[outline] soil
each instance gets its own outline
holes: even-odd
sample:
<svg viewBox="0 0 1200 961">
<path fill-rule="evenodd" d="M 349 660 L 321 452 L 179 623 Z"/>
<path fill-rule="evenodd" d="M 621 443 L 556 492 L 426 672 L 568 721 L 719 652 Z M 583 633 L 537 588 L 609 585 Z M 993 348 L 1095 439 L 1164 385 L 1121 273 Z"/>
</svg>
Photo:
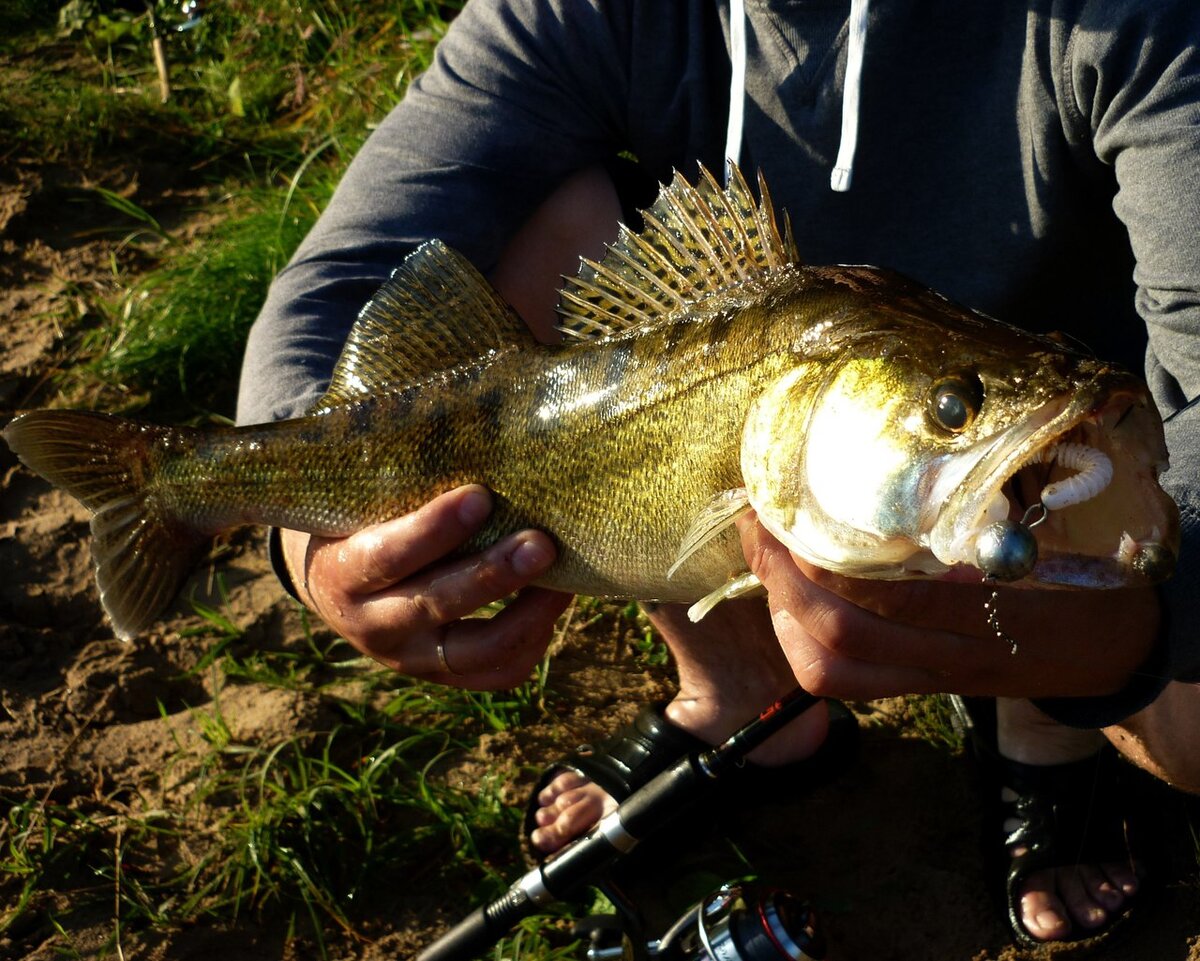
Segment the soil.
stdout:
<svg viewBox="0 0 1200 961">
<path fill-rule="evenodd" d="M 915 736 L 903 700 L 854 705 L 862 730 L 860 751 L 847 770 L 828 783 L 750 798 L 721 817 L 684 822 L 670 843 L 646 853 L 631 873 L 670 897 L 700 878 L 744 875 L 726 839 L 765 877 L 813 901 L 820 915 L 833 959 L 978 961 L 1078 954 L 1073 950 L 1023 952 L 1011 946 L 991 895 L 979 843 L 983 813 L 972 767 L 963 754 Z M 181 738 L 194 736 L 191 711 L 213 703 L 212 681 L 184 674 L 204 655 L 204 647 L 180 631 L 195 622 L 184 604 L 152 634 L 127 644 L 114 640 L 101 617 L 90 571 L 86 511 L 18 466 L 6 448 L 0 451 L 0 801 L 43 796 L 68 806 L 77 798 L 155 793 Z M 53 398 L 49 377 L 70 360 L 71 341 L 56 318 L 70 315 L 79 289 L 107 283 L 120 237 L 95 232 L 103 213 L 72 202 L 81 187 L 97 183 L 131 197 L 173 228 L 184 222 L 195 197 L 161 170 L 111 168 L 98 172 L 10 160 L 0 167 L 0 419 Z M 550 670 L 556 715 L 484 740 L 475 757 L 461 759 L 462 768 L 503 760 L 517 775 L 507 797 L 520 805 L 533 771 L 576 743 L 601 735 L 645 701 L 670 695 L 669 672 L 641 667 L 622 638 L 595 627 L 567 634 Z M 1200 906 L 1194 812 L 1178 794 L 1146 782 L 1139 793 L 1168 843 L 1142 922 L 1092 956 L 1127 961 L 1200 961 Z M 227 961 L 308 956 L 312 946 L 266 917 L 124 932 L 118 946 L 123 957 L 152 960 L 223 957 Z M 246 628 L 245 643 L 275 649 L 303 643 L 301 621 L 266 566 L 261 533 L 236 536 L 218 561 L 227 584 L 230 616 Z M 368 961 L 412 956 L 468 910 L 456 895 L 435 891 L 388 900 L 357 936 L 331 940 L 330 957 Z M 40 915 L 0 936 L 0 957 L 42 961 L 68 954 L 116 956 L 111 912 L 98 909 L 66 914 L 68 941 Z M 245 684 L 222 690 L 222 708 L 240 740 L 268 739 L 321 722 L 319 703 L 302 695 Z M 212 598 L 212 565 L 200 570 L 189 589 Z M 507 870 L 515 879 L 526 867 L 514 861 Z"/>
</svg>

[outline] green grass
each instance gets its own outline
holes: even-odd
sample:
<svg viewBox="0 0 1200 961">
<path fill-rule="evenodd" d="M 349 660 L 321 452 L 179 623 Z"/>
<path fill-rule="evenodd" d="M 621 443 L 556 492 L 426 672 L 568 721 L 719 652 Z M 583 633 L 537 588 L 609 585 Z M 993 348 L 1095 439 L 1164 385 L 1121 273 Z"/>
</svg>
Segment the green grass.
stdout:
<svg viewBox="0 0 1200 961">
<path fill-rule="evenodd" d="M 410 900 L 460 916 L 503 891 L 522 863 L 517 841 L 521 813 L 504 792 L 514 773 L 497 765 L 456 778 L 449 775 L 482 741 L 544 718 L 550 662 L 513 692 L 472 693 L 412 682 L 375 668 L 339 640 L 312 633 L 285 645 L 251 644 L 226 606 L 199 605 L 186 642 L 203 650 L 191 673 L 217 693 L 209 704 L 159 719 L 176 734 L 174 753 L 153 783 L 108 785 L 74 793 L 0 788 L 0 939 L 32 940 L 59 957 L 127 957 L 126 947 L 148 933 L 207 923 L 270 922 L 290 932 L 287 953 L 327 957 L 369 935 L 373 924 Z M 348 160 L 425 64 L 459 3 L 418 0 L 225 0 L 210 3 L 202 26 L 170 39 L 171 97 L 162 104 L 150 52 L 148 18 L 100 1 L 76 6 L 77 20 L 60 33 L 56 5 L 38 0 L 0 2 L 0 62 L 9 80 L 0 102 L 1 155 L 87 170 L 90 185 L 71 195 L 113 245 L 106 281 L 70 286 L 57 315 L 72 359 L 57 381 L 69 401 L 190 421 L 231 416 L 242 345 L 269 283 L 323 208 Z M 269 740 L 241 739 L 230 695 L 246 687 L 302 697 L 320 720 Z M 580 599 L 574 611 L 578 624 L 602 623 L 635 667 L 662 668 L 668 653 L 641 611 Z M 561 912 L 524 921 L 490 956 L 540 961 L 580 956 Z M 149 191 L 128 196 L 103 185 L 105 173 L 140 165 L 167 167 L 197 198 L 181 209 Z M 942 698 L 908 698 L 907 729 L 947 751 L 962 746 Z M 100 947 L 82 942 L 77 932 L 98 919 L 109 933 Z M 169 26 L 176 5 L 159 1 L 158 13 Z"/>
<path fill-rule="evenodd" d="M 332 169 L 321 168 L 328 179 L 289 194 L 269 187 L 249 187 L 215 206 L 216 222 L 205 234 L 202 245 L 178 246 L 168 233 L 160 236 L 149 214 L 130 215 L 132 243 L 149 233 L 149 243 L 168 252 L 161 267 L 121 285 L 118 296 L 93 301 L 90 306 L 98 321 L 84 334 L 83 355 L 92 359 L 74 370 L 73 376 L 102 384 L 124 396 L 118 407 L 149 406 L 152 416 L 177 420 L 210 412 L 229 417 L 233 415 L 231 372 L 238 370 L 245 336 L 264 299 L 268 285 L 309 228 L 332 189 Z"/>
<path fill-rule="evenodd" d="M 211 190 L 198 235 L 186 240 L 166 222 L 153 195 L 138 203 L 101 186 L 82 198 L 116 243 L 110 279 L 101 289 L 81 285 L 59 319 L 79 359 L 59 384 L 72 398 L 110 409 L 146 408 L 151 416 L 178 421 L 231 415 L 242 344 L 272 279 L 326 204 L 348 160 L 430 60 L 432 49 L 460 4 L 404 0 L 367 4 L 321 0 L 253 2 L 234 0 L 209 5 L 199 28 L 169 37 L 171 97 L 162 104 L 151 54 L 148 16 L 95 0 L 75 3 L 72 29 L 54 30 L 32 5 L 17 8 L 0 46 L 0 59 L 16 78 L 0 101 L 0 127 L 6 131 L 6 152 L 100 169 L 142 163 L 188 172 L 185 179 Z M 168 26 L 181 19 L 175 3 L 158 2 L 159 20 Z M 172 217 L 187 226 L 190 211 L 175 211 Z"/>
<path fill-rule="evenodd" d="M 55 31 L 37 5 L 19 0 L 0 47 L 0 51 L 29 69 L 20 88 L 8 90 L 0 116 L 16 145 L 40 157 L 90 159 L 107 151 L 214 166 L 240 163 L 244 156 L 271 157 L 285 167 L 331 136 L 360 138 L 398 100 L 408 80 L 428 64 L 432 46 L 461 2 L 436 4 L 418 0 L 398 0 L 367 4 L 335 0 L 306 0 L 302 2 L 234 0 L 208 4 L 199 28 L 180 34 L 166 30 L 171 89 L 169 101 L 161 104 L 147 15 L 103 3 L 85 4 L 73 30 Z M 181 21 L 176 4 L 158 2 L 159 20 L 168 28 Z M 35 44 L 52 55 L 33 58 L 28 53 Z"/>
<path fill-rule="evenodd" d="M 338 638 L 310 633 L 283 645 L 250 645 L 223 602 L 214 607 L 200 604 L 187 642 L 207 649 L 188 674 L 209 680 L 210 702 L 172 716 L 160 705 L 161 721 L 174 737 L 175 749 L 156 781 L 69 796 L 0 794 L 0 938 L 53 932 L 60 956 L 94 956 L 76 933 L 89 919 L 106 918 L 109 933 L 97 956 L 119 957 L 145 933 L 208 922 L 273 919 L 325 959 L 363 936 L 359 932 L 410 899 L 435 897 L 466 915 L 473 906 L 499 896 L 520 871 L 520 810 L 503 796 L 515 772 L 501 766 L 465 776 L 454 772 L 482 735 L 509 731 L 544 717 L 548 661 L 527 682 L 510 692 L 483 694 L 414 681 L 377 668 Z M 296 693 L 322 721 L 274 738 L 238 737 L 238 718 L 229 713 L 230 694 L 245 685 Z M 522 923 L 497 948 L 496 957 L 545 961 L 573 956 L 570 923 L 560 908 Z"/>
<path fill-rule="evenodd" d="M 963 735 L 956 722 L 953 710 L 947 697 L 940 695 L 908 695 L 904 698 L 906 711 L 905 728 L 915 736 L 952 752 L 961 752 L 964 747 Z"/>
<path fill-rule="evenodd" d="M 176 751 L 153 795 L 77 797 L 63 803 L 39 797 L 5 797 L 6 819 L 0 823 L 0 934 L 54 922 L 66 938 L 75 916 L 113 905 L 114 934 L 222 918 L 284 916 L 290 927 L 315 942 L 322 957 L 330 934 L 350 935 L 400 897 L 425 895 L 429 886 L 454 893 L 458 903 L 497 896 L 507 886 L 512 865 L 518 864 L 519 813 L 500 798 L 509 773 L 497 769 L 473 778 L 468 790 L 444 773 L 482 734 L 529 721 L 538 713 L 539 679 L 491 702 L 476 694 L 407 680 L 346 657 L 344 641 L 274 652 L 239 650 L 219 617 L 212 620 L 216 654 L 202 661 L 217 693 L 210 705 L 190 711 L 183 731 L 164 713 L 162 722 L 177 730 Z M 265 742 L 239 740 L 222 695 L 246 682 L 294 691 L 319 699 L 330 723 Z M 533 929 L 519 935 L 528 943 Z"/>
</svg>

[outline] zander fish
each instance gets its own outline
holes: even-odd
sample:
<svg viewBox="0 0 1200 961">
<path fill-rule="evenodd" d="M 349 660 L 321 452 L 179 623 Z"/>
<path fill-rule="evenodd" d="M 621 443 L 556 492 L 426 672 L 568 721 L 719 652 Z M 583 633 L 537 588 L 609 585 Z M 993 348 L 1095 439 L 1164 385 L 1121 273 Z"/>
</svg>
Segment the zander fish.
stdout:
<svg viewBox="0 0 1200 961">
<path fill-rule="evenodd" d="M 781 232 L 761 177 L 758 202 L 737 170 L 725 190 L 703 169 L 697 187 L 677 176 L 647 212 L 641 233 L 624 229 L 601 263 L 586 261 L 560 295 L 564 344 L 539 346 L 513 311 L 464 258 L 434 240 L 413 251 L 360 314 L 322 400 L 304 417 L 265 425 L 201 429 L 144 425 L 97 412 L 36 411 L 14 418 L 2 435 L 25 463 L 92 509 L 92 547 L 101 599 L 120 638 L 145 630 L 173 598 L 205 543 L 219 531 L 253 522 L 337 537 L 412 510 L 440 492 L 473 481 L 493 491 L 496 510 L 469 550 L 523 527 L 542 528 L 556 539 L 560 557 L 539 583 L 563 591 L 693 604 L 695 618 L 722 599 L 754 589 L 732 522 L 748 509 L 791 550 L 826 569 L 866 577 L 959 576 L 972 570 L 1034 584 L 1099 587 L 1155 582 L 1170 574 L 1178 547 L 1178 510 L 1156 481 L 1167 462 L 1161 421 L 1143 383 L 1128 372 L 958 306 L 890 271 L 861 266 L 800 266 L 787 222 Z M 1022 531 L 1037 550 L 1014 565 L 995 562 L 997 523 Z"/>
</svg>

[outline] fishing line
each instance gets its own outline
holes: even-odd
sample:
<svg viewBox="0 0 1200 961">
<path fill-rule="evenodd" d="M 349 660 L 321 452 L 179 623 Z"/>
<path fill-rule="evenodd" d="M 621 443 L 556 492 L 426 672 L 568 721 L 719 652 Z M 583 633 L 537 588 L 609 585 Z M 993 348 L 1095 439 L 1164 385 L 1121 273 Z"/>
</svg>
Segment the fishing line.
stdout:
<svg viewBox="0 0 1200 961">
<path fill-rule="evenodd" d="M 986 620 L 989 627 L 994 631 L 996 638 L 1010 645 L 1010 655 L 1016 655 L 1018 648 L 1016 640 L 1005 632 L 1000 625 L 996 607 L 999 597 L 999 591 L 994 588 L 988 601 L 985 601 L 983 606 L 986 613 Z"/>
<path fill-rule="evenodd" d="M 1018 649 L 1018 642 L 1001 627 L 999 619 L 998 610 L 999 593 L 994 587 L 988 600 L 983 605 L 986 615 L 986 623 L 994 632 L 997 639 L 1006 643 L 1010 646 L 1010 654 L 1015 656 Z M 1019 526 L 1029 531 L 1043 522 L 1048 518 L 1049 511 L 1045 504 L 1039 501 L 1026 509 Z M 996 578 L 988 575 L 984 582 L 995 582 Z"/>
</svg>

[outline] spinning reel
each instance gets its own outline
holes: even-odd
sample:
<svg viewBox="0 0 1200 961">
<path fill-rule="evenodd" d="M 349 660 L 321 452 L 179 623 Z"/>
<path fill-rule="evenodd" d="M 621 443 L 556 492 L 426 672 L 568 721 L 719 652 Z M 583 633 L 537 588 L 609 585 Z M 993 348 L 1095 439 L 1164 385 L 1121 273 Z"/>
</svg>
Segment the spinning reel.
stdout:
<svg viewBox="0 0 1200 961">
<path fill-rule="evenodd" d="M 627 926 L 615 915 L 593 916 L 582 920 L 575 926 L 576 935 L 588 938 L 587 961 L 823 961 L 826 957 L 825 944 L 817 929 L 814 915 L 807 905 L 785 892 L 761 887 L 753 883 L 730 882 L 684 913 L 659 939 L 643 943 L 631 936 Z"/>
</svg>

